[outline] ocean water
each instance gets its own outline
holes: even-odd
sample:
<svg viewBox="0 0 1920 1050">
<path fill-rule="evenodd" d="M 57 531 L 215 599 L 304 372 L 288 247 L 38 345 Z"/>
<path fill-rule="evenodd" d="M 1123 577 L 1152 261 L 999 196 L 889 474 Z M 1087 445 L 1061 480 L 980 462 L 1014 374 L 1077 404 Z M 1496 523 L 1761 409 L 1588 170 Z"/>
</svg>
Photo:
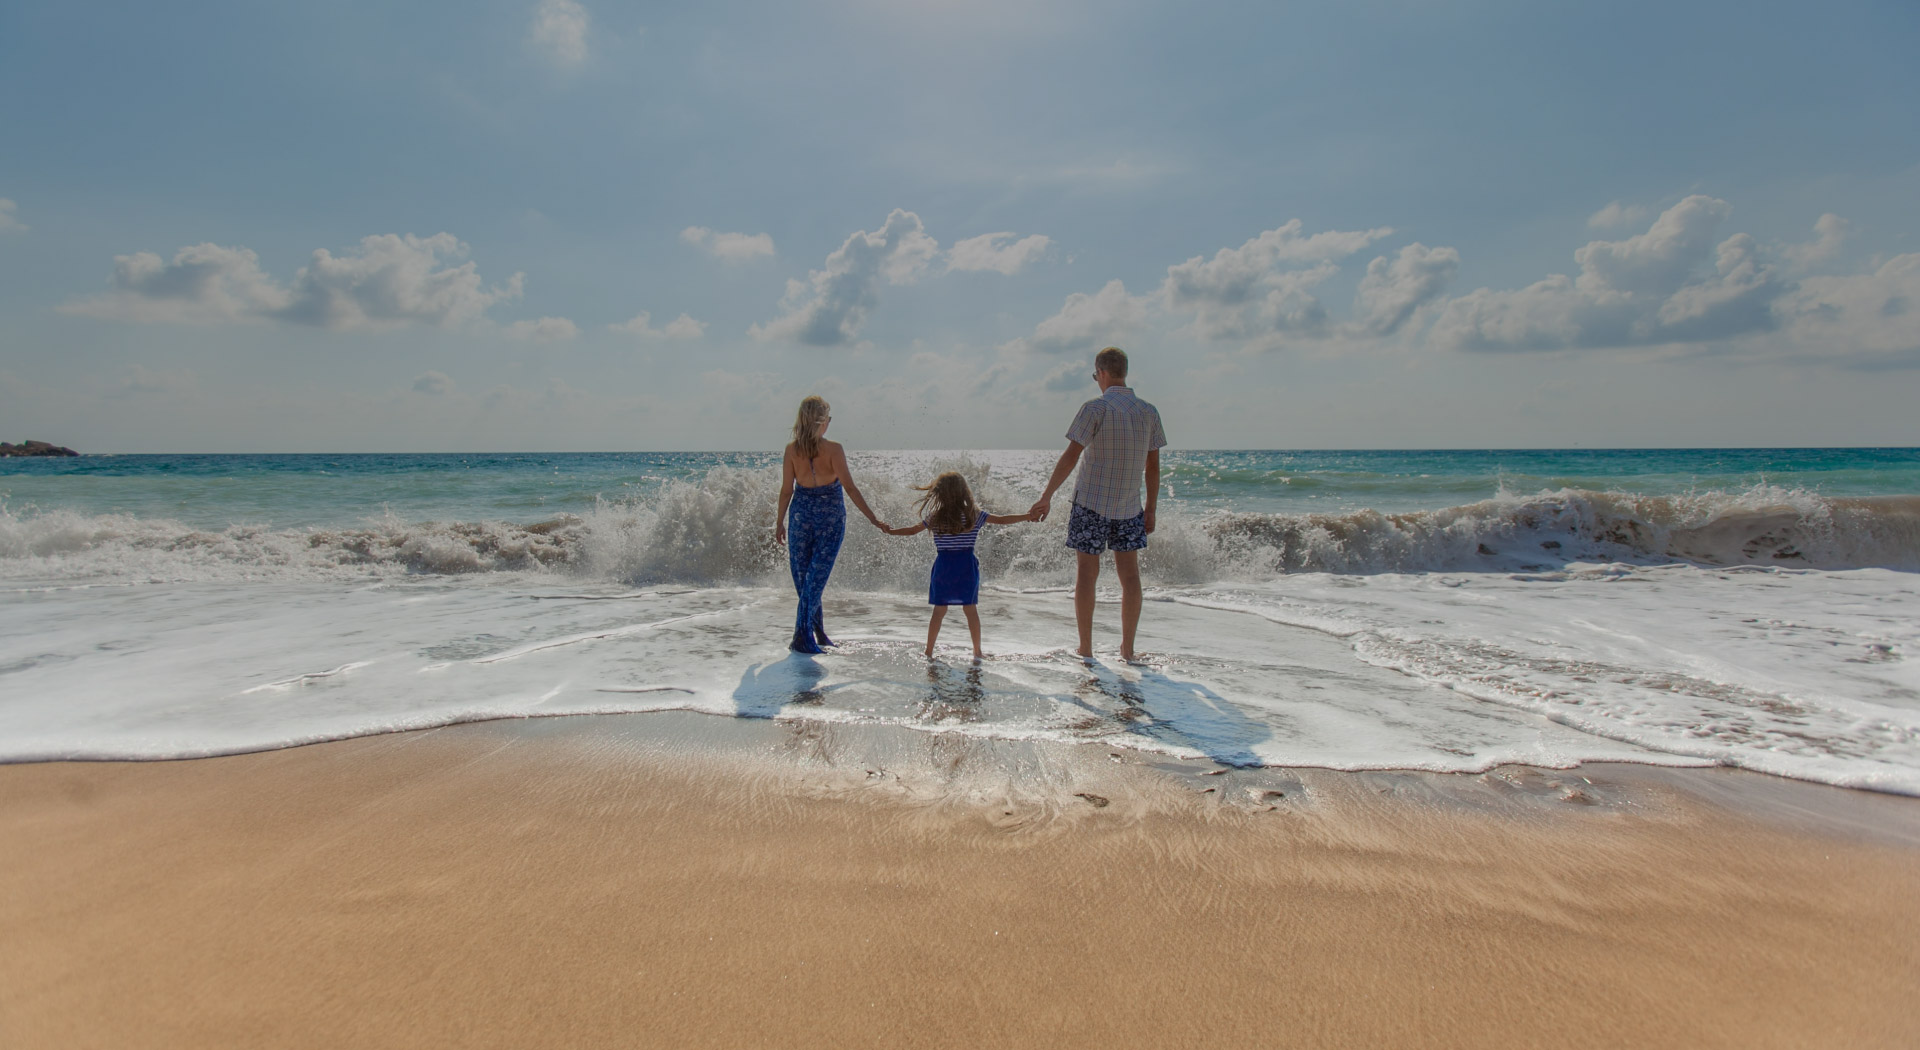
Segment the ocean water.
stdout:
<svg viewBox="0 0 1920 1050">
<path fill-rule="evenodd" d="M 933 733 L 1096 742 L 1236 765 L 1475 771 L 1510 762 L 1563 768 L 1587 761 L 1731 765 L 1791 778 L 1920 795 L 1920 449 L 1352 452 L 1168 451 L 1159 528 L 1142 562 L 1148 593 L 1137 664 L 1117 660 L 1117 595 L 1103 592 L 1094 663 L 1076 659 L 1063 520 L 988 528 L 981 541 L 986 660 L 973 664 L 953 623 L 940 660 L 922 658 L 931 541 L 883 536 L 853 514 L 826 608 L 839 651 L 817 659 L 788 654 L 794 598 L 772 530 L 778 457 L 759 453 L 90 456 L 65 460 L 0 460 L 0 761 L 198 757 L 489 718 L 685 709 L 719 715 L 901 725 Z M 1052 466 L 1054 451 L 855 452 L 854 475 L 884 518 L 910 522 L 914 483 L 960 468 L 989 510 L 1024 511 Z"/>
</svg>

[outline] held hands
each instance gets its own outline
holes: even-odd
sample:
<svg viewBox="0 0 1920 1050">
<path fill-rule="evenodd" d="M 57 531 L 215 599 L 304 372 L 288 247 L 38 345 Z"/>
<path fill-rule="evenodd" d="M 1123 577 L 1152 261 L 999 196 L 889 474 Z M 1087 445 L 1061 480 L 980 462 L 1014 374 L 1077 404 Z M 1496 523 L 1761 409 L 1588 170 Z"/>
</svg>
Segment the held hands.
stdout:
<svg viewBox="0 0 1920 1050">
<path fill-rule="evenodd" d="M 1050 496 L 1044 496 L 1033 504 L 1028 513 L 1028 520 L 1033 521 L 1044 521 L 1050 510 Z"/>
</svg>

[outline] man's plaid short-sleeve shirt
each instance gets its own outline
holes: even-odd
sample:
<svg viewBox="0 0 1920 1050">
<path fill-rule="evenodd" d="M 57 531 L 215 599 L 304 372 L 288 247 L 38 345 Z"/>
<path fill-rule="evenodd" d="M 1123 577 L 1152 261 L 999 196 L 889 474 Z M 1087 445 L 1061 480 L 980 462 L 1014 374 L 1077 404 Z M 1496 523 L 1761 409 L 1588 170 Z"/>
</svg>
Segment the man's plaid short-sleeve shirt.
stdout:
<svg viewBox="0 0 1920 1050">
<path fill-rule="evenodd" d="M 1065 437 L 1086 447 L 1078 466 L 1073 502 L 1107 518 L 1128 519 L 1143 512 L 1142 492 L 1147 452 L 1164 447 L 1167 443 L 1157 409 L 1124 386 L 1114 386 L 1082 406 Z"/>
</svg>

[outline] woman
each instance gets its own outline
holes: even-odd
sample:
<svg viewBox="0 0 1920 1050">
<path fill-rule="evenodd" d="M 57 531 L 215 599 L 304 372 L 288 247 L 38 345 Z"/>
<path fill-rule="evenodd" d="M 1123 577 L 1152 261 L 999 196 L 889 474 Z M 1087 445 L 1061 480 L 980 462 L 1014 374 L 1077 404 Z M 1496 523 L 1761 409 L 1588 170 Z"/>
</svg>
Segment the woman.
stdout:
<svg viewBox="0 0 1920 1050">
<path fill-rule="evenodd" d="M 851 476 L 841 444 L 823 438 L 831 419 L 829 406 L 820 396 L 807 396 L 800 404 L 793 430 L 794 440 L 784 450 L 775 536 L 776 543 L 788 543 L 790 567 L 799 600 L 794 635 L 789 647 L 795 651 L 816 654 L 833 643 L 824 631 L 822 596 L 844 536 L 845 514 L 842 491 L 873 524 L 884 531 L 888 527 L 873 514 Z"/>
</svg>

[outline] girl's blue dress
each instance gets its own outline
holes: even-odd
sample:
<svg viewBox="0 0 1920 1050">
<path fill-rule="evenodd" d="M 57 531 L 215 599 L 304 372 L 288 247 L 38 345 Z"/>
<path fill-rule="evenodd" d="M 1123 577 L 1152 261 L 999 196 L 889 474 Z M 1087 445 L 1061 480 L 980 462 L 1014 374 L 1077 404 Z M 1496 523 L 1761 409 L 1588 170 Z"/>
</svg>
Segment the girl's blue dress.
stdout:
<svg viewBox="0 0 1920 1050">
<path fill-rule="evenodd" d="M 982 510 L 972 529 L 964 533 L 950 534 L 933 533 L 937 554 L 930 574 L 929 605 L 976 605 L 980 584 L 980 568 L 974 549 L 981 527 L 986 523 L 987 513 Z"/>
</svg>

